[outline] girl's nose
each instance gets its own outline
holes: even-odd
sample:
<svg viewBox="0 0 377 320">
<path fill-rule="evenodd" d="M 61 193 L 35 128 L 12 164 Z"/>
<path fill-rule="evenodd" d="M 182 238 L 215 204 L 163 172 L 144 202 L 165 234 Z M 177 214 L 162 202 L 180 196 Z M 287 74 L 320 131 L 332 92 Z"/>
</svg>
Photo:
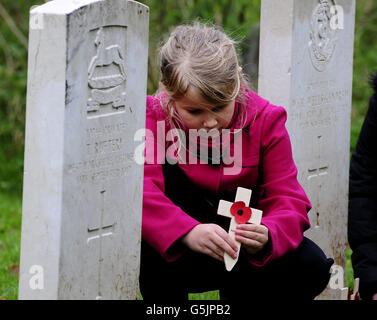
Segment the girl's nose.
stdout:
<svg viewBox="0 0 377 320">
<path fill-rule="evenodd" d="M 206 118 L 203 122 L 203 127 L 206 129 L 212 129 L 216 127 L 218 122 L 217 121 L 214 117 L 210 116 Z"/>
</svg>

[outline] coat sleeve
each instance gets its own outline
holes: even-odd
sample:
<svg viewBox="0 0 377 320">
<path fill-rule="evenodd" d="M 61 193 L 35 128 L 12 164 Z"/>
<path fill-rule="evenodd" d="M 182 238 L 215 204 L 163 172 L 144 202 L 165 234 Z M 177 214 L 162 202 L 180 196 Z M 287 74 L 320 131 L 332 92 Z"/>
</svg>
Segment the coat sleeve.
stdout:
<svg viewBox="0 0 377 320">
<path fill-rule="evenodd" d="M 142 238 L 162 256 L 168 261 L 173 261 L 183 254 L 185 249 L 178 240 L 199 223 L 199 222 L 188 215 L 179 207 L 174 204 L 170 199 L 165 196 L 165 188 L 162 164 L 163 157 L 157 154 L 158 150 L 157 145 L 162 137 L 158 136 L 157 127 L 157 121 L 153 114 L 151 106 L 153 102 L 152 97 L 148 97 L 147 104 L 146 129 L 144 176 L 143 195 L 142 234 Z"/>
<path fill-rule="evenodd" d="M 377 141 L 377 95 L 375 94 L 371 97 L 369 109 L 362 127 L 357 144 L 356 149 L 351 158 L 350 171 L 349 206 L 348 235 L 348 239 L 353 252 L 351 257 L 354 270 L 355 276 L 360 278 L 360 294 L 362 299 L 370 299 L 373 294 L 377 293 Z"/>
<path fill-rule="evenodd" d="M 308 217 L 308 212 L 311 208 L 311 204 L 307 197 L 305 192 L 297 180 L 297 169 L 293 159 L 290 139 L 287 131 L 285 125 L 287 114 L 284 108 L 271 105 L 265 117 L 262 129 L 262 142 L 260 160 L 260 188 L 258 205 L 259 209 L 263 211 L 262 224 L 266 226 L 269 230 L 268 254 L 265 254 L 263 258 L 252 264 L 261 266 L 265 264 L 269 261 L 281 257 L 289 251 L 297 248 L 303 239 L 303 232 L 311 226 Z"/>
</svg>

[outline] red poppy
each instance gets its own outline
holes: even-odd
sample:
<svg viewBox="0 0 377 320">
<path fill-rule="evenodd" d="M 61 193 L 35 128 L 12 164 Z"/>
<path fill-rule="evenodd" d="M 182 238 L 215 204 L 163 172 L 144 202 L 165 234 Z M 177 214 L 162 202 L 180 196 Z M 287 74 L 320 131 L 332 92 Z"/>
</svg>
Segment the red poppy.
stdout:
<svg viewBox="0 0 377 320">
<path fill-rule="evenodd" d="M 248 222 L 251 216 L 252 212 L 251 208 L 247 207 L 243 201 L 238 201 L 234 203 L 233 203 L 230 209 L 231 214 L 235 217 L 236 222 L 240 224 L 243 224 Z"/>
</svg>

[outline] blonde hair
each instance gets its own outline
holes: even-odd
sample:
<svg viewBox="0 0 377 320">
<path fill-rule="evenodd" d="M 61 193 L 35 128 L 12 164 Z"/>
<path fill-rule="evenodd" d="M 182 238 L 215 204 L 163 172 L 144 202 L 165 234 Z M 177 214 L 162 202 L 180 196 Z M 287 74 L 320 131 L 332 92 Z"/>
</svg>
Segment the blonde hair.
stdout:
<svg viewBox="0 0 377 320">
<path fill-rule="evenodd" d="M 160 78 L 159 91 L 165 92 L 166 96 L 161 99 L 161 105 L 167 112 L 170 122 L 173 123 L 173 118 L 183 125 L 171 102 L 185 95 L 191 86 L 198 90 L 202 97 L 210 103 L 224 104 L 236 99 L 241 103 L 239 105 L 240 129 L 245 125 L 247 116 L 247 107 L 246 100 L 248 93 L 248 84 L 244 76 L 239 70 L 238 58 L 235 46 L 236 42 L 229 38 L 224 32 L 213 26 L 209 26 L 196 22 L 192 25 L 183 25 L 176 27 L 167 41 L 160 50 Z"/>
</svg>

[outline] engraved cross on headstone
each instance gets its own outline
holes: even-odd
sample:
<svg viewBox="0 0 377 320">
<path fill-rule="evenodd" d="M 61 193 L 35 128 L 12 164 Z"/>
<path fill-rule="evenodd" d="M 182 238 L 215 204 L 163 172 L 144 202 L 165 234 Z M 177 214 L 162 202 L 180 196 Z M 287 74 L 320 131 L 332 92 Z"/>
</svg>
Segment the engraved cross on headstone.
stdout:
<svg viewBox="0 0 377 320">
<path fill-rule="evenodd" d="M 321 157 L 323 147 L 324 143 L 323 144 L 324 139 L 323 139 L 322 135 L 318 135 L 316 141 L 317 148 L 316 153 L 316 165 L 308 168 L 308 180 L 310 180 L 314 178 L 323 176 L 328 174 L 329 164 L 328 166 L 327 162 L 324 163 Z"/>
<path fill-rule="evenodd" d="M 315 199 L 313 199 L 315 203 L 316 213 L 316 227 L 319 227 L 320 219 L 319 207 L 320 201 L 322 181 L 324 177 L 326 177 L 329 173 L 329 166 L 328 162 L 323 159 L 328 154 L 325 149 L 326 147 L 325 140 L 323 135 L 316 135 L 314 143 L 315 147 L 314 154 L 315 163 L 314 161 L 311 166 L 308 167 L 308 176 L 307 178 L 310 183 L 314 183 L 317 190 Z"/>
<path fill-rule="evenodd" d="M 101 288 L 101 275 L 102 267 L 101 269 L 103 259 L 102 252 L 102 238 L 107 237 L 113 235 L 115 223 L 108 225 L 104 225 L 103 220 L 104 213 L 105 209 L 105 194 L 106 190 L 101 190 L 101 211 L 100 222 L 99 226 L 93 227 L 88 227 L 88 232 L 89 236 L 87 239 L 87 244 L 94 240 L 99 240 L 99 251 L 98 282 L 98 295 L 96 298 L 97 300 L 102 299 Z"/>
</svg>

